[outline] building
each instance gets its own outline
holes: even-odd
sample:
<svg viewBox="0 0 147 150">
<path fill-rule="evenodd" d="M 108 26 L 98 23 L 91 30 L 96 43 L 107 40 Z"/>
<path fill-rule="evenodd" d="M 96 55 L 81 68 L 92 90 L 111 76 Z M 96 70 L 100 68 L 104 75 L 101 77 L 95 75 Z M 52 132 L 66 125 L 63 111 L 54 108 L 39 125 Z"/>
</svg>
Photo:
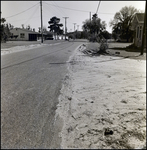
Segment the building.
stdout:
<svg viewBox="0 0 147 150">
<path fill-rule="evenodd" d="M 26 29 L 19 28 L 15 28 L 10 30 L 11 33 L 10 40 L 25 41 L 37 41 L 40 34 L 40 33 Z"/>
<path fill-rule="evenodd" d="M 143 33 L 144 19 L 144 15 L 146 14 L 142 13 L 136 13 L 134 18 L 132 22 L 132 28 L 131 28 L 134 32 L 134 38 L 133 42 L 135 46 L 140 47 L 142 46 L 142 37 Z M 146 35 L 145 37 L 145 42 L 144 42 L 146 46 Z"/>
</svg>

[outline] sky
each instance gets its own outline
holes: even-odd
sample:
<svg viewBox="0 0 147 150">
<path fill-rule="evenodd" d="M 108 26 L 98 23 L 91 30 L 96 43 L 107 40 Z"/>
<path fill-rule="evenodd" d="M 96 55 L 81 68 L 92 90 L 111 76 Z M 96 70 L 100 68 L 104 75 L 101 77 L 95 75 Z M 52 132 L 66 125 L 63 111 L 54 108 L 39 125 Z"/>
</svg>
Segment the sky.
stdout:
<svg viewBox="0 0 147 150">
<path fill-rule="evenodd" d="M 91 13 L 91 17 L 97 11 L 98 17 L 102 20 L 100 21 L 105 21 L 107 25 L 106 30 L 111 33 L 112 31 L 111 27 L 109 26 L 109 22 L 114 19 L 113 18 L 115 14 L 115 13 L 120 11 L 122 7 L 127 6 L 133 6 L 137 9 L 143 12 L 145 11 L 145 2 L 147 1 L 42 1 L 42 6 L 43 26 L 46 27 L 49 31 L 48 26 L 49 26 L 48 22 L 51 18 L 55 16 L 59 18 L 64 27 L 65 23 L 65 18 L 63 17 L 69 17 L 66 19 L 67 25 L 67 31 L 70 32 L 74 32 L 74 26 L 76 30 L 81 31 L 82 31 L 82 27 L 83 23 L 86 19 L 90 19 L 90 11 Z M 10 23 L 15 27 L 20 27 L 23 23 L 25 28 L 28 24 L 32 27 L 30 28 L 35 28 L 35 31 L 38 31 L 38 27 L 41 27 L 41 16 L 40 5 L 40 1 L 1 1 L 1 17 L 6 19 L 6 23 Z M 98 12 L 97 9 L 98 7 Z M 75 25 L 73 24 L 76 23 Z"/>
</svg>

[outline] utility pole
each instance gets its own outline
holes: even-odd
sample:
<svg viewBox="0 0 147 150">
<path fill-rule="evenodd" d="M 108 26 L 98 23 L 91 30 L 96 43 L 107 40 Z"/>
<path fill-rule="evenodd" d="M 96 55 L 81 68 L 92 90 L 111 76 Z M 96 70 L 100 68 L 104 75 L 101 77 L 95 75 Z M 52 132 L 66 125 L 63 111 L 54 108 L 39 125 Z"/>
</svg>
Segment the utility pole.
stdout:
<svg viewBox="0 0 147 150">
<path fill-rule="evenodd" d="M 142 38 L 142 42 L 141 51 L 140 55 L 143 55 L 144 51 L 144 45 L 146 32 L 146 3 L 145 5 L 145 9 L 144 22 L 143 31 Z"/>
<path fill-rule="evenodd" d="M 91 11 L 90 13 L 90 23 L 91 21 Z"/>
<path fill-rule="evenodd" d="M 75 38 L 75 27 L 76 23 L 72 23 L 74 24 L 74 40 Z"/>
<path fill-rule="evenodd" d="M 65 41 L 66 39 L 66 28 L 67 30 L 66 25 L 66 19 L 70 17 L 62 17 L 65 18 Z"/>
<path fill-rule="evenodd" d="M 79 25 L 77 25 L 77 32 L 79 29 Z"/>
<path fill-rule="evenodd" d="M 40 0 L 40 5 L 41 17 L 41 32 L 42 38 L 41 39 L 41 43 L 43 43 L 43 27 L 42 14 L 42 0 Z"/>
<path fill-rule="evenodd" d="M 76 23 L 72 23 L 74 24 L 74 33 L 75 31 L 75 27 Z"/>
</svg>

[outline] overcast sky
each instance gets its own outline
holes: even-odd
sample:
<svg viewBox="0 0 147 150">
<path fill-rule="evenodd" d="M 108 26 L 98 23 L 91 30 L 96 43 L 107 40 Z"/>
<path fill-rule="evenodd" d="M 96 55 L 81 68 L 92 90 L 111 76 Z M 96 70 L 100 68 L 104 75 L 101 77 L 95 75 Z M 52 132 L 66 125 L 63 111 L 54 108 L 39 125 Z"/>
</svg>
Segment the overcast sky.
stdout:
<svg viewBox="0 0 147 150">
<path fill-rule="evenodd" d="M 75 28 L 79 30 L 82 30 L 83 21 L 90 18 L 90 13 L 91 11 L 91 16 L 95 13 L 96 13 L 99 2 L 100 1 L 43 1 L 42 3 L 43 15 L 43 26 L 44 26 L 48 29 L 47 27 L 49 26 L 48 21 L 54 16 L 60 18 L 60 23 L 64 23 L 62 24 L 65 25 L 65 19 L 62 17 L 69 17 L 67 20 L 67 26 L 68 32 L 73 31 L 74 31 L 74 24 L 72 23 L 76 23 Z M 38 27 L 42 26 L 41 25 L 40 16 L 40 2 L 38 1 L 1 1 L 1 13 L 2 11 L 1 17 L 5 18 L 7 23 L 11 23 L 15 27 L 20 27 L 23 23 L 25 28 L 28 24 L 29 25 L 37 31 L 38 31 Z M 98 13 L 98 17 L 102 19 L 101 20 L 106 22 L 107 26 L 107 31 L 111 33 L 111 29 L 109 25 L 110 20 L 112 20 L 115 14 L 115 13 L 120 11 L 122 7 L 127 6 L 133 6 L 137 9 L 142 11 L 143 13 L 145 10 L 145 1 L 101 1 L 99 6 Z"/>
</svg>

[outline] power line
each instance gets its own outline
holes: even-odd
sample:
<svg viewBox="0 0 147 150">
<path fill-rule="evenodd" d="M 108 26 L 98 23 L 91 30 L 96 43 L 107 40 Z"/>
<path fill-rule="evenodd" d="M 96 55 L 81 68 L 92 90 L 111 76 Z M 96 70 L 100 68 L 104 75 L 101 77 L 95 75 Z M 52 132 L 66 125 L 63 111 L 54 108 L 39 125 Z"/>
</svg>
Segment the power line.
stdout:
<svg viewBox="0 0 147 150">
<path fill-rule="evenodd" d="M 96 13 L 97 14 L 100 4 L 101 1 L 99 1 L 99 2 Z"/>
<path fill-rule="evenodd" d="M 62 10 L 58 8 L 57 10 L 55 9 L 52 10 L 55 11 L 58 15 L 59 16 L 61 17 L 61 13 L 64 15 L 62 16 L 66 16 L 64 12 L 62 11 L 60 11 Z M 74 23 L 74 21 L 76 21 L 71 18 L 69 18 L 69 22 L 71 25 L 73 21 Z M 55 6 L 59 7 L 54 1 L 54 5 L 52 6 L 57 7 Z M 46 8 L 48 4 L 43 2 L 45 4 L 47 4 L 43 6 L 46 6 Z M 50 8 L 51 10 L 51 7 L 48 6 L 49 9 Z M 58 9 L 59 13 L 57 11 Z M 71 19 L 72 21 L 72 22 L 70 21 Z M 52 5 L 51 3 L 50 5 Z M 47 10 L 49 11 L 48 9 Z M 50 13 L 51 13 L 52 12 L 50 12 Z"/>
<path fill-rule="evenodd" d="M 99 14 L 105 14 L 110 15 L 114 15 L 116 13 L 103 13 L 99 12 Z"/>
<path fill-rule="evenodd" d="M 39 4 L 38 2 L 37 4 L 36 4 L 33 6 L 21 12 L 11 16 L 7 17 L 4 18 L 10 18 L 16 16 L 25 12 Z"/>
<path fill-rule="evenodd" d="M 30 17 L 24 24 L 24 25 L 33 17 L 36 12 L 38 8 L 38 6 Z"/>
<path fill-rule="evenodd" d="M 42 5 L 44 6 L 42 7 L 46 9 L 43 9 L 44 15 L 48 16 L 49 17 L 47 14 L 49 13 L 47 11 L 49 10 L 45 7 L 47 6 Z"/>
<path fill-rule="evenodd" d="M 47 6 L 49 5 L 44 5 L 45 9 L 49 12 L 50 12 L 50 14 L 54 14 L 55 16 L 55 12 L 58 16 L 62 17 L 61 16 L 61 13 L 58 12 L 57 9 Z M 42 2 L 44 3 L 42 4 L 48 4 L 46 3 Z M 64 15 L 62 15 L 62 16 L 66 16 Z M 49 9 L 48 10 L 48 8 L 49 8 Z M 53 12 L 54 13 L 52 13 L 52 12 Z"/>
<path fill-rule="evenodd" d="M 56 7 L 63 8 L 63 9 L 74 10 L 74 11 L 80 11 L 80 12 L 89 12 L 89 11 L 85 11 L 85 10 L 77 10 L 77 9 L 66 8 L 66 7 L 57 6 L 52 4 L 48 4 L 48 3 L 46 3 L 47 5 L 51 5 Z M 45 2 L 44 2 L 45 3 Z"/>
<path fill-rule="evenodd" d="M 45 4 L 55 6 L 53 7 L 57 7 L 70 10 L 82 12 L 87 12 L 85 13 L 89 12 L 87 13 L 91 12 L 94 13 L 96 12 L 82 10 L 73 9 L 59 6 L 51 4 L 49 4 L 45 2 L 44 1 Z M 105 14 L 110 15 L 114 15 L 116 13 L 103 13 L 99 12 L 99 14 Z"/>
<path fill-rule="evenodd" d="M 27 20 L 28 20 L 28 18 L 24 19 L 26 18 L 23 19 L 15 20 L 10 21 L 12 22 L 16 22 L 24 20 L 22 21 Z M 38 18 L 40 16 L 35 16 L 37 17 L 33 17 L 30 19 Z"/>
<path fill-rule="evenodd" d="M 51 7 L 47 5 L 44 5 L 44 8 L 47 10 L 47 15 L 49 11 L 50 17 L 52 13 L 53 16 L 53 13 L 55 17 L 55 12 L 60 19 L 62 16 L 66 16 L 64 15 L 60 15 L 62 14 L 58 12 L 57 9 L 53 8 L 52 9 L 52 5 Z M 48 18 L 49 20 L 49 15 Z M 42 3 L 44 4 L 44 2 Z M 45 15 L 46 15 L 46 14 L 45 13 Z"/>
<path fill-rule="evenodd" d="M 49 8 L 51 9 L 50 6 L 55 7 L 56 9 L 54 9 L 60 17 L 63 14 L 63 16 L 66 16 L 65 13 L 62 11 L 62 9 L 69 9 L 69 8 L 61 7 L 59 6 L 54 2 L 52 4 L 48 4 L 49 3 L 43 2 L 44 4 L 48 5 Z M 72 22 L 75 22 L 75 20 L 72 19 L 72 18 L 69 18 L 69 21 L 68 21 L 70 24 L 72 24 Z M 59 13 L 57 12 L 58 9 Z M 49 5 L 51 5 L 49 6 Z M 63 8 L 61 9 L 61 8 Z M 70 21 L 70 20 L 72 20 Z M 71 21 L 73 21 L 71 22 Z M 54 4 L 53 4 L 54 3 Z"/>
<path fill-rule="evenodd" d="M 62 13 L 65 17 L 65 13 L 60 9 L 57 9 Z M 54 1 L 50 1 L 53 2 L 55 6 L 59 7 Z"/>
<path fill-rule="evenodd" d="M 62 16 L 66 16 L 65 13 L 62 12 L 59 8 L 57 9 L 52 6 L 47 5 L 48 4 L 43 2 L 43 4 L 46 4 L 46 5 L 44 5 L 46 10 L 49 12 L 53 14 L 52 11 L 55 12 L 58 15 L 58 17 L 60 17 L 61 18 Z M 58 5 L 56 5 L 58 7 Z M 49 8 L 48 10 L 47 8 Z M 54 3 L 55 6 L 55 3 Z M 53 10 L 51 11 L 51 10 Z"/>
</svg>

